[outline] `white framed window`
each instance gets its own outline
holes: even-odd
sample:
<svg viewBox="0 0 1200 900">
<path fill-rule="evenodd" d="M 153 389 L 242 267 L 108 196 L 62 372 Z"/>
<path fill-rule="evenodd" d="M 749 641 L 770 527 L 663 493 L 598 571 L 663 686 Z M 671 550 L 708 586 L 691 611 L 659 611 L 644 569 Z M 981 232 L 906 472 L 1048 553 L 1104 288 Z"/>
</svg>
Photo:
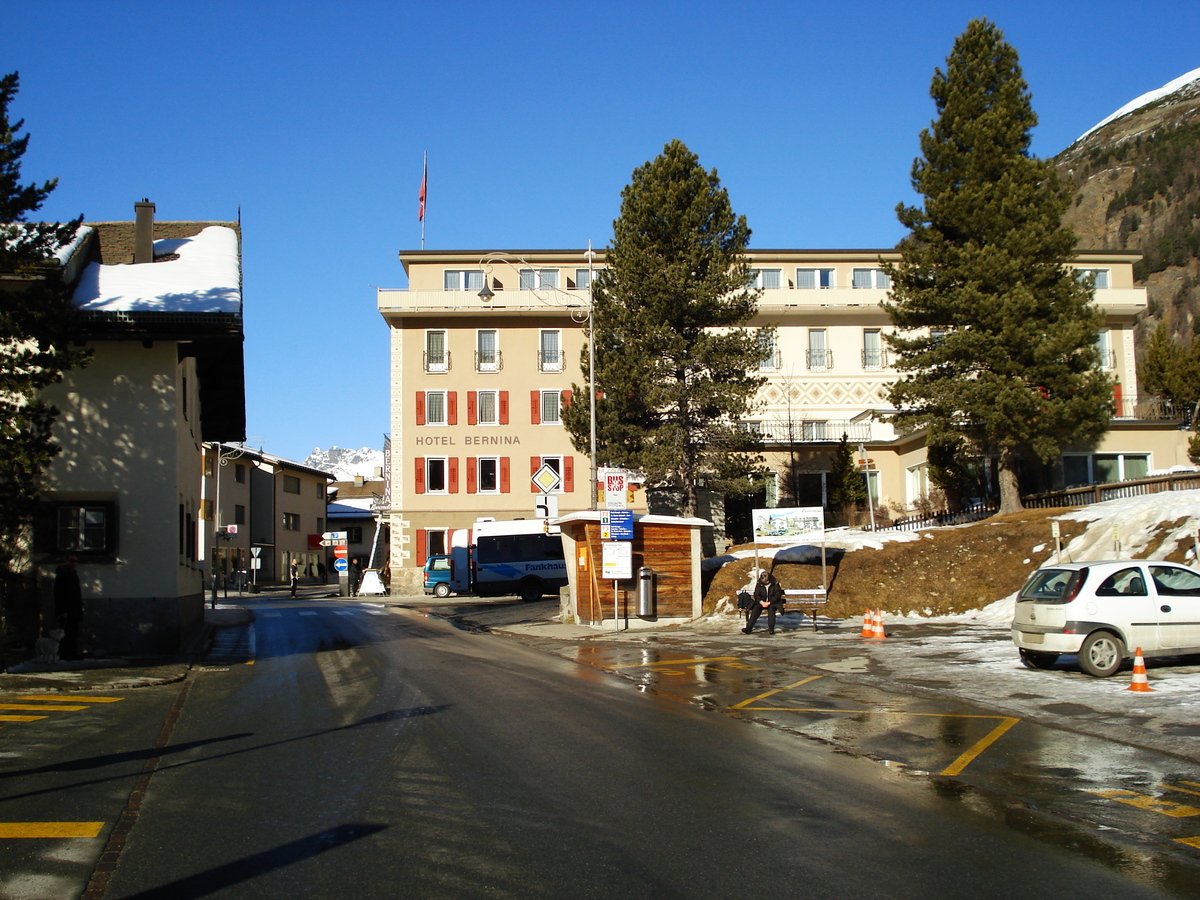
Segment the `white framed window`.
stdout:
<svg viewBox="0 0 1200 900">
<path fill-rule="evenodd" d="M 540 372 L 562 372 L 564 357 L 562 350 L 561 339 L 561 330 L 541 330 L 539 338 L 539 348 L 538 367 Z"/>
<path fill-rule="evenodd" d="M 425 493 L 448 494 L 448 462 L 446 457 L 427 457 L 425 461 Z"/>
<path fill-rule="evenodd" d="M 758 330 L 757 338 L 760 354 L 759 371 L 777 371 L 780 367 L 780 358 L 777 345 L 777 331 L 766 329 Z"/>
<path fill-rule="evenodd" d="M 887 275 L 882 269 L 874 268 L 854 268 L 852 274 L 852 287 L 856 289 L 865 288 L 890 289 L 891 283 Z"/>
<path fill-rule="evenodd" d="M 797 268 L 795 285 L 797 289 L 830 289 L 835 287 L 835 270 L 831 268 Z"/>
<path fill-rule="evenodd" d="M 56 551 L 61 552 L 101 552 L 110 551 L 110 518 L 115 510 L 112 503 L 76 504 L 66 503 L 57 507 Z"/>
<path fill-rule="evenodd" d="M 446 391 L 426 391 L 425 396 L 425 425 L 447 425 Z"/>
<path fill-rule="evenodd" d="M 498 332 L 494 329 L 481 329 L 476 332 L 476 351 L 475 364 L 477 372 L 498 372 L 501 367 L 501 357 L 498 345 Z"/>
<path fill-rule="evenodd" d="M 587 268 L 575 268 L 574 287 L 578 290 L 588 290 L 591 286 L 591 282 L 596 270 Z"/>
<path fill-rule="evenodd" d="M 520 290 L 556 290 L 559 285 L 559 269 L 521 269 L 520 274 Z"/>
<path fill-rule="evenodd" d="M 1086 269 L 1076 269 L 1076 275 L 1077 279 L 1082 282 L 1090 278 L 1094 278 L 1093 287 L 1096 289 L 1108 289 L 1110 286 L 1110 270 L 1106 269 L 1088 268 Z"/>
<path fill-rule="evenodd" d="M 425 371 L 431 373 L 448 371 L 450 358 L 447 346 L 447 333 L 443 330 L 430 330 L 425 332 L 425 346 L 423 362 Z"/>
<path fill-rule="evenodd" d="M 782 270 L 778 269 L 751 269 L 751 278 L 747 286 L 757 289 L 779 289 L 782 285 Z"/>
<path fill-rule="evenodd" d="M 829 440 L 828 434 L 829 430 L 827 421 L 804 420 L 802 423 L 802 440 L 809 441 L 824 441 Z"/>
<path fill-rule="evenodd" d="M 477 493 L 500 493 L 500 463 L 498 457 L 479 457 L 477 461 Z"/>
<path fill-rule="evenodd" d="M 811 371 L 826 371 L 832 368 L 832 355 L 826 346 L 826 329 L 809 329 L 807 334 L 808 342 L 806 357 L 807 369 Z"/>
<path fill-rule="evenodd" d="M 469 291 L 476 294 L 484 287 L 484 274 L 482 270 L 444 270 L 444 291 Z"/>
<path fill-rule="evenodd" d="M 494 425 L 499 424 L 498 411 L 498 393 L 494 391 L 478 391 L 476 397 L 476 420 L 479 425 Z"/>
<path fill-rule="evenodd" d="M 1064 487 L 1070 487 L 1117 482 L 1137 479 L 1146 477 L 1149 470 L 1149 453 L 1118 453 L 1116 454 L 1063 454 L 1062 459 Z"/>
<path fill-rule="evenodd" d="M 561 425 L 561 412 L 562 396 L 559 390 L 542 390 L 540 394 L 540 423 L 546 425 Z"/>
<path fill-rule="evenodd" d="M 1098 332 L 1095 344 L 1099 361 L 1099 368 L 1103 370 L 1112 370 L 1116 368 L 1116 355 L 1111 346 L 1110 333 L 1108 330 L 1102 330 Z"/>
<path fill-rule="evenodd" d="M 885 368 L 887 364 L 886 352 L 883 346 L 881 329 L 863 329 L 863 340 L 862 361 L 864 370 L 877 370 Z"/>
<path fill-rule="evenodd" d="M 550 493 L 561 494 L 565 493 L 565 484 L 563 456 L 542 456 L 540 459 L 541 464 L 547 466 L 559 475 L 559 487 Z"/>
<path fill-rule="evenodd" d="M 425 530 L 426 542 L 426 556 L 440 556 L 448 554 L 447 533 L 447 529 L 430 528 Z"/>
</svg>

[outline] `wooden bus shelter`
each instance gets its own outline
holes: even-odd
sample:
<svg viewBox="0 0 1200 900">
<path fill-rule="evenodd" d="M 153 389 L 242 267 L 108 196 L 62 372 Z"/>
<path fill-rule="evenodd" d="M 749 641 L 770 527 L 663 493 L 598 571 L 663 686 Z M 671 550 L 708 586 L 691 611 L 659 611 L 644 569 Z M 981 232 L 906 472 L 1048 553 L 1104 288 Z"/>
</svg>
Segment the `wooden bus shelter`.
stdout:
<svg viewBox="0 0 1200 900">
<path fill-rule="evenodd" d="M 603 577 L 602 511 L 581 511 L 553 520 L 551 524 L 560 526 L 568 572 L 572 611 L 577 623 L 590 625 L 615 624 L 622 628 L 687 621 L 702 615 L 701 558 L 701 529 L 712 525 L 704 519 L 635 514 L 632 547 L 632 578 L 616 580 Z M 654 571 L 654 614 L 638 616 L 638 573 L 645 566 Z"/>
</svg>

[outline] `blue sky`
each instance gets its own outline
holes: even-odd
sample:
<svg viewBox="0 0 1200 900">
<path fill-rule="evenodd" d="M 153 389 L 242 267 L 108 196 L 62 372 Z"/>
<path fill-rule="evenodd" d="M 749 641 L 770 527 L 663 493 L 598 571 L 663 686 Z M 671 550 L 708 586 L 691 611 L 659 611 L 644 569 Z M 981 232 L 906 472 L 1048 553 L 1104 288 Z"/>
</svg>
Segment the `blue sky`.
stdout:
<svg viewBox="0 0 1200 900">
<path fill-rule="evenodd" d="M 990 17 L 1017 49 L 1040 121 L 1033 152 L 1050 157 L 1129 100 L 1200 66 L 1200 5 L 1195 0 L 1054 2 L 715 2 L 471 2 L 207 0 L 183 4 L 110 0 L 9 0 L 0 12 L 0 72 L 20 71 L 22 89 L 10 113 L 33 135 L 23 166 L 24 181 L 60 178 L 43 219 L 131 220 L 134 201 L 148 196 L 164 219 L 242 220 L 248 424 L 252 444 L 300 460 L 314 448 L 380 446 L 388 424 L 388 332 L 375 307 L 375 287 L 405 287 L 398 251 L 421 247 L 417 205 L 423 151 L 430 154 L 426 249 L 495 250 L 606 245 L 630 172 L 678 137 L 719 174 L 737 212 L 747 215 L 754 247 L 884 248 L 903 237 L 893 208 L 914 200 L 908 179 L 920 132 L 935 115 L 928 84 L 971 17 Z"/>
</svg>

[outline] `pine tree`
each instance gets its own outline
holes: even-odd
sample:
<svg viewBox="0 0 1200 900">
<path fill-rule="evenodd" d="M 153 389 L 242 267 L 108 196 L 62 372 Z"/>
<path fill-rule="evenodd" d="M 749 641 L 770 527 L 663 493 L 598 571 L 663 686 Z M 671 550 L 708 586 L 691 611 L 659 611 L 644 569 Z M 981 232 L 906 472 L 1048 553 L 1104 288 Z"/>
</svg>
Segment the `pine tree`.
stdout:
<svg viewBox="0 0 1200 900">
<path fill-rule="evenodd" d="M 900 244 L 900 262 L 886 267 L 894 282 L 887 310 L 898 330 L 888 338 L 903 376 L 891 389 L 891 401 L 901 409 L 897 424 L 928 427 L 931 443 L 959 434 L 969 437 L 979 455 L 997 455 L 1002 512 L 1021 509 L 1017 469 L 1024 458 L 1052 462 L 1066 443 L 1093 441 L 1105 431 L 1111 416 L 1112 386 L 1097 366 L 1095 341 L 1103 315 L 1091 305 L 1092 288 L 1078 280 L 1069 266 L 1077 239 L 1060 221 L 1070 201 L 1069 187 L 1058 181 L 1050 164 L 1029 155 L 1030 132 L 1037 122 L 1016 53 L 993 23 L 974 19 L 956 40 L 945 71 L 935 70 L 931 91 L 939 115 L 919 137 L 923 156 L 914 161 L 911 183 L 924 200 L 924 208 L 898 205 L 898 218 L 911 232 Z"/>
<path fill-rule="evenodd" d="M 11 624 L 15 608 L 30 598 L 22 593 L 22 586 L 29 584 L 28 529 L 36 508 L 44 474 L 58 449 L 51 438 L 51 428 L 58 411 L 38 398 L 41 389 L 60 380 L 64 371 L 85 362 L 85 354 L 70 350 L 64 335 L 69 313 L 69 299 L 52 256 L 57 249 L 70 243 L 80 226 L 81 218 L 65 225 L 28 222 L 28 215 L 38 210 L 57 184 L 56 178 L 40 185 L 20 183 L 20 167 L 30 136 L 16 137 L 24 121 L 8 122 L 8 106 L 19 90 L 18 73 L 0 77 L 0 275 L 15 276 L 0 291 L 0 576 L 3 580 L 3 605 L 6 624 Z"/>
<path fill-rule="evenodd" d="M 1148 393 L 1162 397 L 1175 404 L 1179 413 L 1191 416 L 1194 407 L 1200 400 L 1200 341 L 1193 336 L 1186 347 L 1175 342 L 1166 323 L 1160 323 L 1146 344 L 1142 361 L 1138 368 L 1138 382 Z"/>
<path fill-rule="evenodd" d="M 857 466 L 846 434 L 843 434 L 832 455 L 829 477 L 829 501 L 831 508 L 840 510 L 844 519 L 848 522 L 851 511 L 857 507 L 859 503 L 867 498 L 867 488 L 862 474 Z"/>
<path fill-rule="evenodd" d="M 706 172 L 683 142 L 669 142 L 661 155 L 635 170 L 630 184 L 623 190 L 620 216 L 614 223 L 614 239 L 593 285 L 597 393 L 604 399 L 597 405 L 597 446 L 602 461 L 645 473 L 648 487 L 669 487 L 680 490 L 684 515 L 695 515 L 699 482 L 726 494 L 753 490 L 761 472 L 756 439 L 737 424 L 748 413 L 762 378 L 752 374 L 763 356 L 758 331 L 743 327 L 757 311 L 757 292 L 747 287 L 751 273 L 745 252 L 750 234 L 744 217 L 735 215 L 715 170 Z M 580 452 L 589 445 L 588 391 L 574 385 L 572 405 L 564 412 L 564 422 Z M 585 350 L 582 361 L 585 377 L 592 363 Z"/>
</svg>

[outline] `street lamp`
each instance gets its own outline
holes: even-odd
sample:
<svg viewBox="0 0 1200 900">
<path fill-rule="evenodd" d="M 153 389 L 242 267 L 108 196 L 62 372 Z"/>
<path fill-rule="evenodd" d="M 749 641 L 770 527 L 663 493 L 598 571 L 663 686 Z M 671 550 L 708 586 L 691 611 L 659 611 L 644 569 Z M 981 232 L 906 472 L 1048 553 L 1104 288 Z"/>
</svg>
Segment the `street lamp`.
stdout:
<svg viewBox="0 0 1200 900">
<path fill-rule="evenodd" d="M 213 471 L 215 485 L 214 498 L 214 519 L 213 540 L 211 545 L 212 557 L 209 561 L 212 571 L 212 608 L 215 608 L 217 599 L 217 576 L 216 553 L 219 542 L 222 538 L 221 511 L 220 503 L 221 471 L 231 460 L 240 458 L 251 450 L 243 442 L 227 451 L 224 444 L 219 442 L 214 442 L 211 446 L 216 450 L 216 462 Z M 239 581 L 239 594 L 241 589 Z"/>
<path fill-rule="evenodd" d="M 589 509 L 597 510 L 597 447 L 595 371 L 596 367 L 594 332 L 594 308 L 592 283 L 594 278 L 594 253 L 589 239 L 586 255 L 588 263 L 588 279 L 586 305 L 561 304 L 568 309 L 572 320 L 578 324 L 588 323 L 589 375 L 589 446 L 590 466 Z M 521 272 L 514 264 L 514 260 L 534 272 L 539 268 L 522 258 L 497 253 L 486 256 L 480 260 L 480 267 L 483 273 L 483 285 L 477 295 L 485 305 L 496 296 L 489 283 L 492 263 L 502 263 L 514 270 L 520 280 Z M 575 301 L 575 296 L 559 289 L 530 284 L 526 288 L 545 303 L 553 305 L 549 299 L 549 292 L 560 294 Z M 547 292 L 545 298 L 539 291 Z"/>
</svg>

